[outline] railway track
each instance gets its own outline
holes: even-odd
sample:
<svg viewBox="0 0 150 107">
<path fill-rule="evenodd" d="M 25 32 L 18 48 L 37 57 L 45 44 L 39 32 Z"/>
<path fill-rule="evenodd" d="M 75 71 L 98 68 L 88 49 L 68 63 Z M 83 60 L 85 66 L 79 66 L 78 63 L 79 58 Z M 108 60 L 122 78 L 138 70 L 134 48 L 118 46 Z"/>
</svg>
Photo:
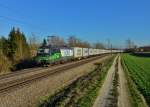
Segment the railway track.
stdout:
<svg viewBox="0 0 150 107">
<path fill-rule="evenodd" d="M 1 80 L 15 76 L 17 76 L 29 73 L 34 71 L 35 72 L 41 70 L 46 70 L 50 68 L 46 67 L 45 68 L 43 67 L 34 67 L 36 68 L 31 68 L 20 70 L 6 74 L 0 75 L 0 80 Z M 49 66 L 52 68 L 58 66 L 60 66 L 56 64 L 56 65 Z"/>
<path fill-rule="evenodd" d="M 17 71 L 6 74 L 0 75 L 0 80 L 14 76 L 18 76 L 19 75 L 28 73 L 34 71 L 41 70 L 43 68 L 39 67 L 37 68 L 31 68 Z"/>
<path fill-rule="evenodd" d="M 53 69 L 47 68 L 41 69 L 43 68 L 31 69 L 29 71 L 19 72 L 13 73 L 6 75 L 0 76 L 0 81 L 3 80 L 5 80 L 6 78 L 6 80 L 12 77 L 17 75 L 18 76 L 28 73 L 32 72 L 41 71 L 43 71 L 36 74 L 28 76 L 23 78 L 19 78 L 12 80 L 1 83 L 0 84 L 0 93 L 4 93 L 14 89 L 15 88 L 17 88 L 31 83 L 35 81 L 40 80 L 56 73 L 63 72 L 63 71 L 71 69 L 87 63 L 95 60 L 102 57 L 106 56 L 107 55 L 103 55 L 99 56 L 93 57 L 86 59 L 70 63 L 63 66 L 56 67 Z"/>
</svg>

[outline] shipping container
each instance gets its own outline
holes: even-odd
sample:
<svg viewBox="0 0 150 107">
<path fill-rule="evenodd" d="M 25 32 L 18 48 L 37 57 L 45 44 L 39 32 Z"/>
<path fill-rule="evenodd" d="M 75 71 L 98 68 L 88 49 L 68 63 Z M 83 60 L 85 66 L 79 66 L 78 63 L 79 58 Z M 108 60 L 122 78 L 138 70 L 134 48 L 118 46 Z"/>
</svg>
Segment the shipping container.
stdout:
<svg viewBox="0 0 150 107">
<path fill-rule="evenodd" d="M 73 47 L 73 54 L 74 58 L 82 58 L 82 48 L 78 47 Z"/>
<path fill-rule="evenodd" d="M 96 55 L 97 53 L 97 49 L 93 49 L 93 55 Z"/>
<path fill-rule="evenodd" d="M 87 48 L 82 48 L 82 50 L 83 54 L 82 52 L 83 57 L 88 57 L 89 53 L 89 49 Z"/>
<path fill-rule="evenodd" d="M 103 54 L 103 49 L 99 49 L 99 54 Z"/>
<path fill-rule="evenodd" d="M 96 49 L 96 55 L 100 54 L 99 53 L 99 49 Z"/>
<path fill-rule="evenodd" d="M 94 49 L 90 48 L 89 49 L 89 56 L 95 55 L 94 54 Z"/>
<path fill-rule="evenodd" d="M 64 48 L 66 49 L 60 49 L 61 55 L 63 57 L 73 57 L 73 51 L 74 50 L 70 49 Z"/>
</svg>

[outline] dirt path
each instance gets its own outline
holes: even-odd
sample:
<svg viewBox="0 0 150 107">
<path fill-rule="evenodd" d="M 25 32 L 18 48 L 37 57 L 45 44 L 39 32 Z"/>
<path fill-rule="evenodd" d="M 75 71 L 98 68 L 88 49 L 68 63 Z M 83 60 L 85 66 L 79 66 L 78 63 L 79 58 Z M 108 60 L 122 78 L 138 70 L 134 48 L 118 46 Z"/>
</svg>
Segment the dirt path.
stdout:
<svg viewBox="0 0 150 107">
<path fill-rule="evenodd" d="M 115 59 L 113 64 L 109 70 L 104 82 L 102 88 L 100 90 L 99 95 L 96 100 L 93 106 L 94 107 L 112 107 L 112 106 L 113 94 L 112 96 L 113 90 L 112 92 L 113 88 L 113 81 L 115 76 L 116 68 L 115 70 L 115 65 L 117 60 L 116 59 L 118 58 Z M 120 60 L 120 56 L 119 55 L 118 64 L 118 75 L 119 77 L 118 82 L 119 86 L 117 87 L 118 95 L 118 102 L 117 100 L 118 104 L 117 103 L 118 107 L 131 107 L 131 104 L 129 94 L 127 82 L 124 72 L 122 68 Z"/>
<path fill-rule="evenodd" d="M 131 107 L 131 104 L 129 94 L 127 82 L 123 69 L 121 65 L 120 58 L 119 56 L 118 70 L 119 76 L 119 85 L 118 89 L 119 93 L 118 100 L 118 106 L 121 107 Z"/>
<path fill-rule="evenodd" d="M 110 103 L 110 100 L 109 99 L 111 98 L 111 94 L 110 93 L 112 89 L 112 85 L 114 77 L 115 71 L 116 57 L 110 69 L 109 70 L 104 82 L 102 88 L 100 90 L 99 95 L 96 100 L 93 106 L 94 107 L 108 107 Z"/>
</svg>

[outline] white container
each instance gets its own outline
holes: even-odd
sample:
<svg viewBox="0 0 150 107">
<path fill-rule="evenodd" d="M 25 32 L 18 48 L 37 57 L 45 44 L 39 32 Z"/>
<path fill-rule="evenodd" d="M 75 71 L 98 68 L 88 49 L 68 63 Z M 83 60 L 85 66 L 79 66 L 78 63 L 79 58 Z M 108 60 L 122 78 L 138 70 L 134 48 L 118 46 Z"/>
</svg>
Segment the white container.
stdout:
<svg viewBox="0 0 150 107">
<path fill-rule="evenodd" d="M 111 53 L 111 50 L 105 50 L 105 53 Z"/>
<path fill-rule="evenodd" d="M 82 56 L 82 48 L 78 47 L 73 47 L 73 54 L 74 58 L 81 58 Z"/>
<path fill-rule="evenodd" d="M 73 57 L 73 50 L 71 49 L 63 48 L 65 49 L 60 49 L 60 50 L 62 57 Z"/>
<path fill-rule="evenodd" d="M 96 55 L 97 53 L 97 49 L 93 49 L 93 55 Z"/>
<path fill-rule="evenodd" d="M 99 54 L 103 54 L 103 49 L 99 49 Z"/>
<path fill-rule="evenodd" d="M 94 52 L 92 48 L 89 48 L 89 56 L 91 56 L 95 53 Z"/>
<path fill-rule="evenodd" d="M 107 50 L 103 50 L 104 55 L 106 52 L 107 54 Z"/>
<path fill-rule="evenodd" d="M 96 49 L 96 55 L 100 54 L 99 53 L 99 49 Z"/>
<path fill-rule="evenodd" d="M 82 50 L 83 54 L 82 52 L 83 57 L 87 57 L 89 54 L 89 49 L 87 48 L 82 48 Z"/>
</svg>

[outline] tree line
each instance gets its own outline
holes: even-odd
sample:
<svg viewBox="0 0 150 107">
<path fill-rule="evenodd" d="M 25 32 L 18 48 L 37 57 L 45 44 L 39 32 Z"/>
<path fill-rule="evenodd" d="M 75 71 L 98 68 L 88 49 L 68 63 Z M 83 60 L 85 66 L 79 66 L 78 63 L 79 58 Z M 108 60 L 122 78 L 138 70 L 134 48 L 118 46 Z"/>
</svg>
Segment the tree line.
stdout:
<svg viewBox="0 0 150 107">
<path fill-rule="evenodd" d="M 47 45 L 60 46 L 76 47 L 91 48 L 104 49 L 105 48 L 104 44 L 100 43 L 101 42 L 97 42 L 93 44 L 92 44 L 87 41 L 84 41 L 74 36 L 70 36 L 67 40 L 65 40 L 62 38 L 58 36 L 54 35 L 55 36 L 48 36 L 47 40 L 45 39 L 44 39 L 42 44 L 43 46 Z"/>
<path fill-rule="evenodd" d="M 3 36 L 0 39 L 0 57 L 1 55 L 0 60 L 0 73 L 2 72 L 6 72 L 8 71 L 17 69 L 19 63 L 20 64 L 22 62 L 26 61 L 30 59 L 31 59 L 31 49 L 32 51 L 33 47 L 37 47 L 32 45 L 34 44 L 30 43 L 32 42 L 28 43 L 24 33 L 20 31 L 20 29 L 19 28 L 15 28 L 13 27 L 8 35 L 8 37 L 7 38 Z"/>
<path fill-rule="evenodd" d="M 89 47 L 96 48 L 105 48 L 105 46 L 101 43 L 98 42 L 94 44 L 90 44 L 88 41 L 84 41 L 74 36 L 70 36 L 67 40 L 65 40 L 62 38 L 58 36 L 51 36 L 46 39 L 43 40 L 43 43 L 41 43 L 37 42 L 37 39 L 35 35 L 30 36 L 28 39 L 26 37 L 24 33 L 18 28 L 13 27 L 8 35 L 8 37 L 7 38 L 3 36 L 0 37 L 0 73 L 4 73 L 8 71 L 13 71 L 19 69 L 25 68 L 28 67 L 33 67 L 31 66 L 35 64 L 32 63 L 32 59 L 35 54 L 36 56 L 36 51 L 38 48 L 38 47 L 42 45 L 43 46 L 50 44 L 59 46 L 80 47 L 91 48 Z M 34 55 L 33 54 L 34 52 Z"/>
</svg>

